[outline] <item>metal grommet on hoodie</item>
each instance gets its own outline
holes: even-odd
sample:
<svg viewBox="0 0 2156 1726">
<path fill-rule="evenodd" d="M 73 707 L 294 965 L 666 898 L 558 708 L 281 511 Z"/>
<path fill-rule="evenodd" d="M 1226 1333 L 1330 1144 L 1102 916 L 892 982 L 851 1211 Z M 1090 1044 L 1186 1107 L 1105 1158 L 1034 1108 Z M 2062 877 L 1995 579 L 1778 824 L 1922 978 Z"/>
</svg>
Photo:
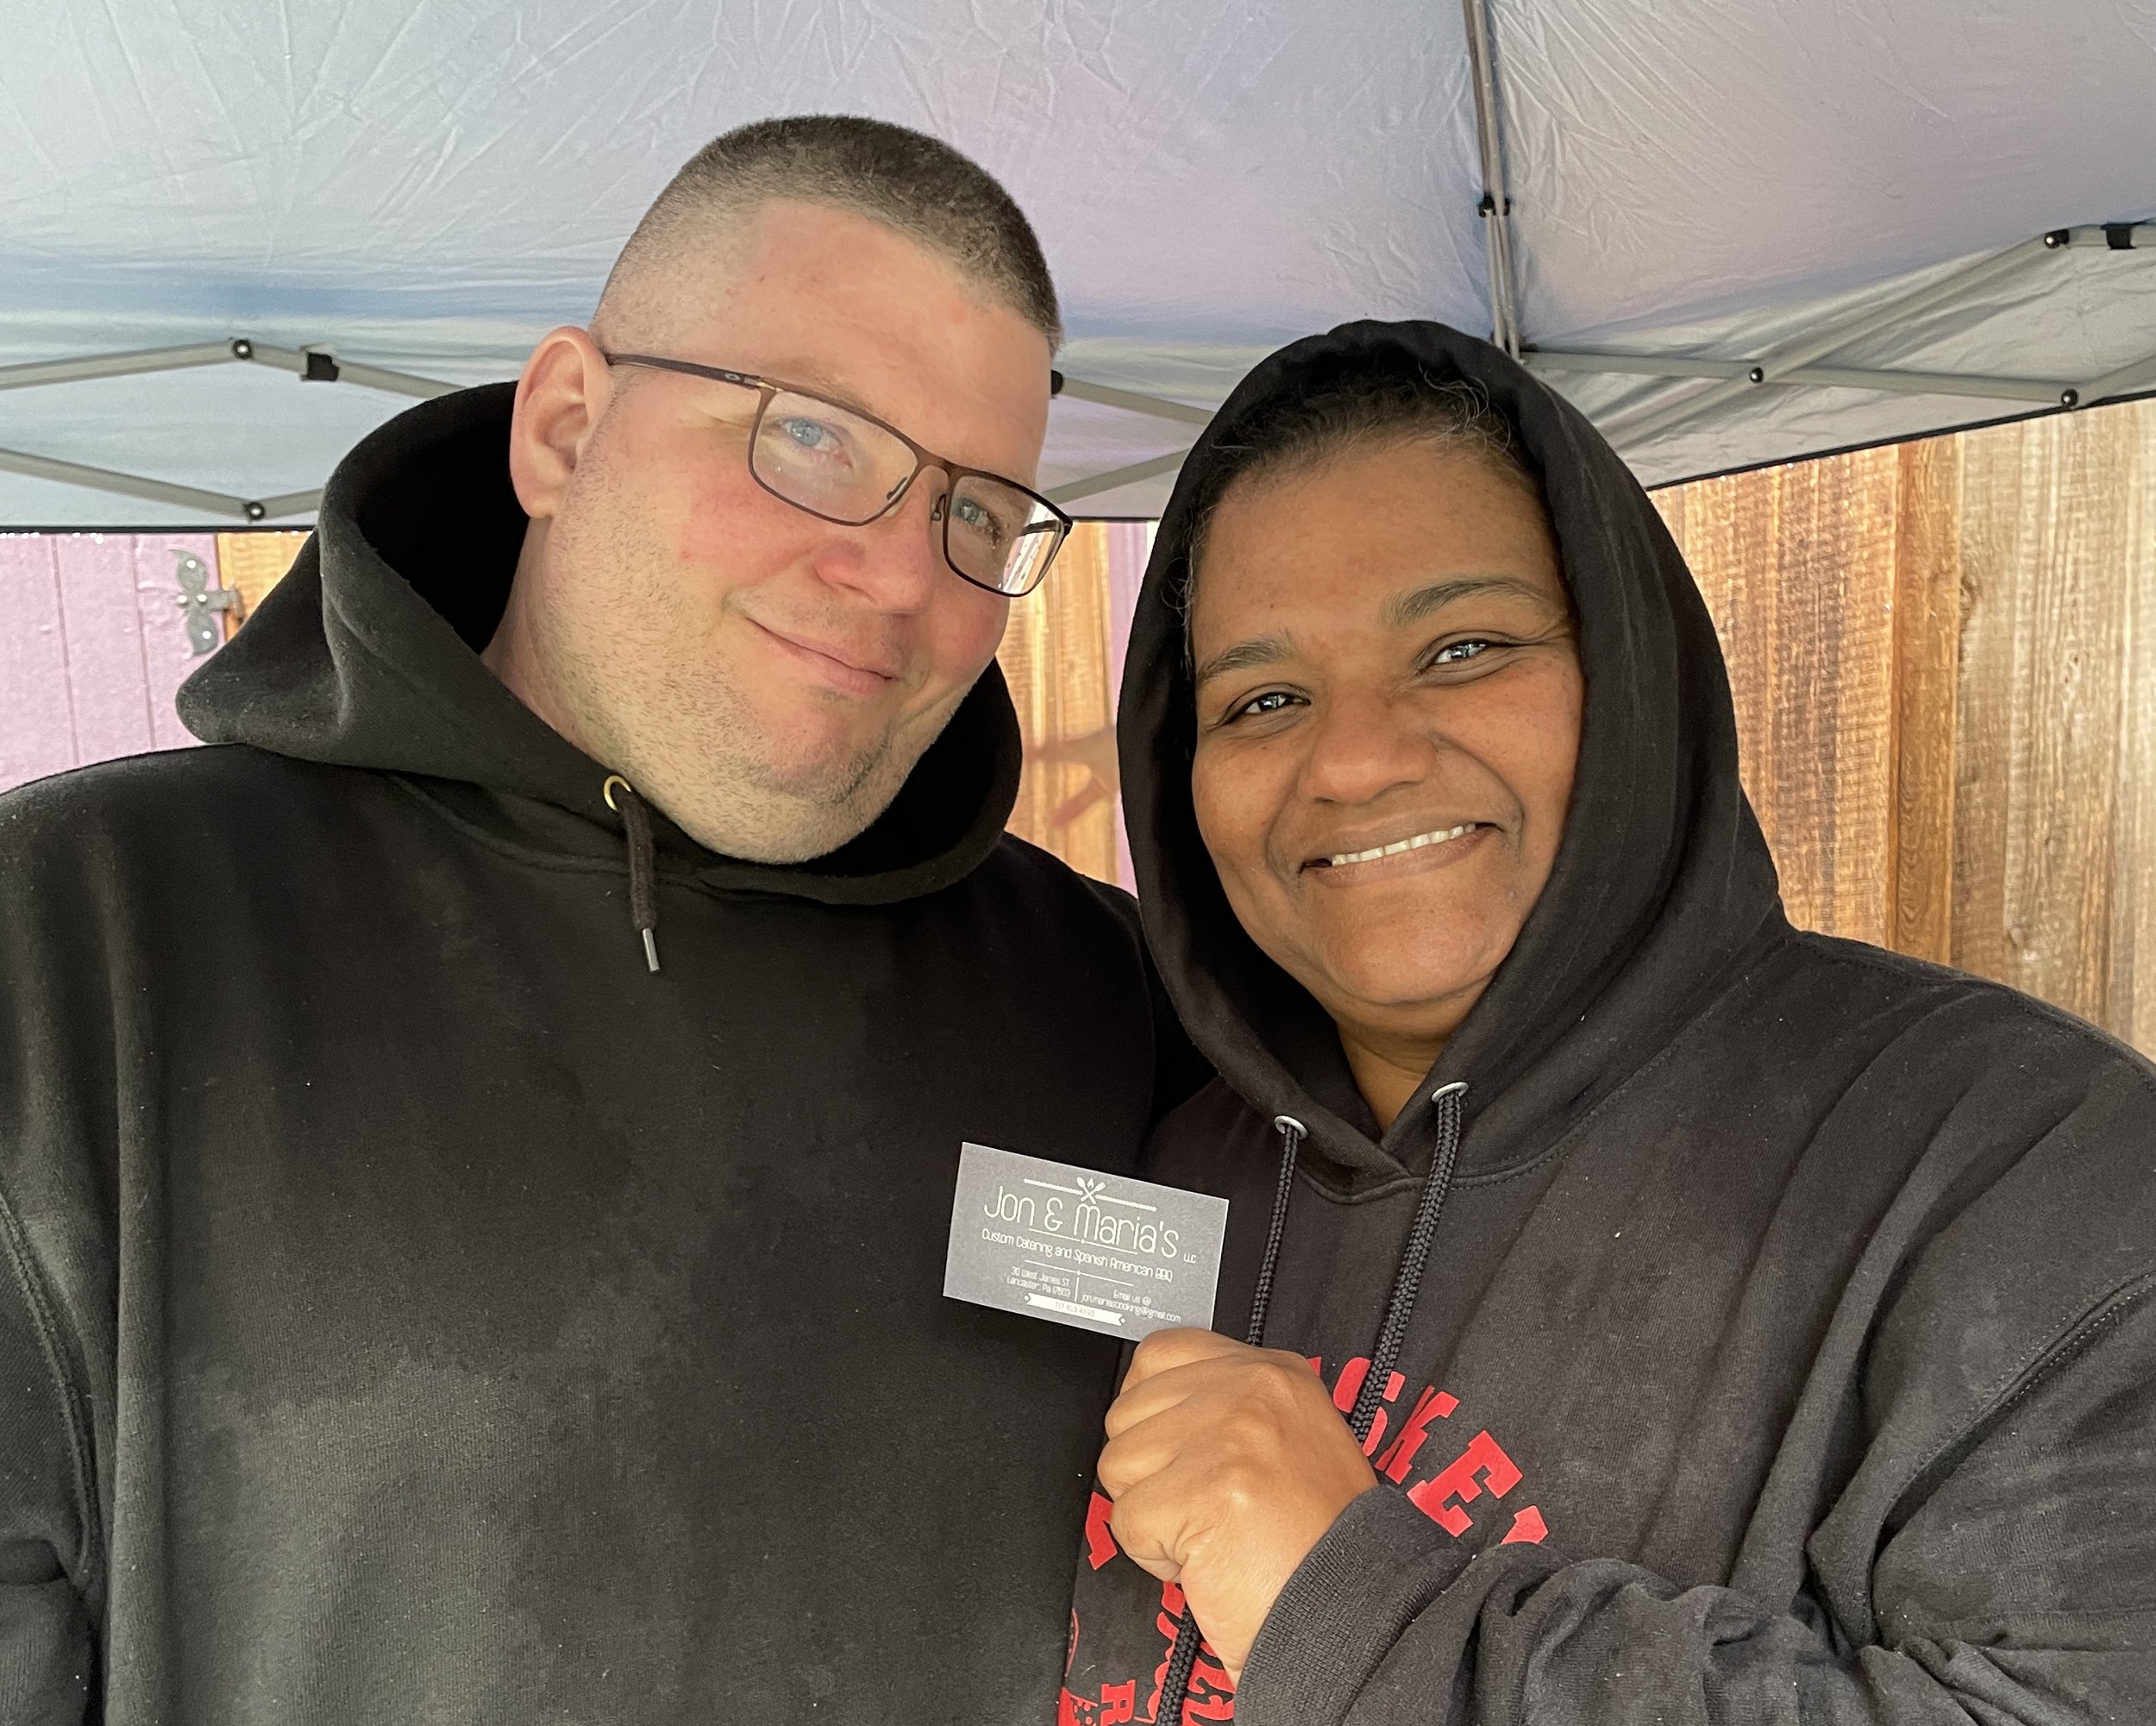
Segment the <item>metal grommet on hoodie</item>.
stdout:
<svg viewBox="0 0 2156 1726">
<path fill-rule="evenodd" d="M 656 911 L 655 844 L 648 809 L 632 785 L 620 774 L 611 774 L 602 781 L 602 795 L 609 808 L 622 815 L 627 850 L 630 916 L 641 936 L 649 970 L 655 973 L 661 970 L 655 941 Z M 617 787 L 622 795 L 616 800 Z"/>
</svg>

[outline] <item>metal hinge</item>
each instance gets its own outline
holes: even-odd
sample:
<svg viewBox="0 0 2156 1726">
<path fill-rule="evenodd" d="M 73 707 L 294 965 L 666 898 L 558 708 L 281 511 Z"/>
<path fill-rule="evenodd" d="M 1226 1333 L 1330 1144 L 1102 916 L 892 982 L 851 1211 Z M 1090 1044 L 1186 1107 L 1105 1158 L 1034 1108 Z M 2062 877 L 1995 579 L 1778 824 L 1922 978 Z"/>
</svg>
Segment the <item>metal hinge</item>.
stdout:
<svg viewBox="0 0 2156 1726">
<path fill-rule="evenodd" d="M 177 580 L 182 591 L 178 601 L 182 608 L 193 655 L 199 656 L 213 652 L 221 643 L 216 613 L 228 612 L 235 613 L 235 626 L 243 613 L 242 596 L 235 590 L 211 587 L 210 569 L 197 555 L 181 550 L 177 555 Z"/>
</svg>

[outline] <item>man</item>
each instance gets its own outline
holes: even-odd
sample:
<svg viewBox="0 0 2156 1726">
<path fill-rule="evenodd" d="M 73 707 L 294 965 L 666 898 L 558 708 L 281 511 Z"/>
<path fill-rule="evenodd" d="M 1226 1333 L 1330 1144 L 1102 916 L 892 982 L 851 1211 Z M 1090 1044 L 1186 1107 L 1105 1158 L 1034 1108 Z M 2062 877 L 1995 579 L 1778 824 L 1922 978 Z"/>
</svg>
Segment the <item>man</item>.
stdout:
<svg viewBox="0 0 2156 1726">
<path fill-rule="evenodd" d="M 517 383 L 419 407 L 369 438 L 339 468 L 297 568 L 182 697 L 190 725 L 222 748 L 114 763 L 23 788 L 0 806 L 0 1720 L 23 1725 L 334 1722 L 1020 1721 L 1050 1710 L 1067 1628 L 1064 1557 L 1115 1365 L 1107 1342 L 939 1297 L 960 1143 L 1127 1167 L 1156 1106 L 1155 1022 L 1129 902 L 1001 833 L 1019 773 L 1015 717 L 992 659 L 1009 607 L 1040 579 L 1065 524 L 1031 489 L 1048 410 L 1056 299 L 1027 223 L 983 172 L 933 140 L 860 119 L 750 125 L 703 150 L 664 191 L 622 254 L 591 328 L 549 334 Z"/>
<path fill-rule="evenodd" d="M 1219 1076 L 1153 1134 L 1150 1172 L 1231 1199 L 1218 1334 L 1176 1328 L 1144 1340 L 1112 1411 L 1079 1557 L 1066 1719 L 1282 1726 L 2096 1726 L 2156 1718 L 2156 1071 L 2091 1027 L 2008 989 L 1789 926 L 1738 775 L 1734 720 L 1714 631 L 1677 548 L 1623 461 L 1561 398 L 1491 345 L 1429 323 L 1357 323 L 1292 345 L 1245 378 L 1183 468 L 1138 607 L 1119 726 L 1146 926 L 1172 996 Z"/>
</svg>

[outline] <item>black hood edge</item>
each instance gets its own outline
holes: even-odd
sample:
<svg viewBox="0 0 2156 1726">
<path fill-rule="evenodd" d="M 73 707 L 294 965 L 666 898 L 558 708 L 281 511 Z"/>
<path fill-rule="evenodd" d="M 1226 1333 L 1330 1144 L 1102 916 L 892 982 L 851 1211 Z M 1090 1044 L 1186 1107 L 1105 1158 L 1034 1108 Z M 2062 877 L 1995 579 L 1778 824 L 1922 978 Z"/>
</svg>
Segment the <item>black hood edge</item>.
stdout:
<svg viewBox="0 0 2156 1726">
<path fill-rule="evenodd" d="M 1291 1114 L 1309 1125 L 1308 1154 L 1330 1164 L 1350 1191 L 1397 1180 L 1427 1158 L 1432 1090 L 1457 1080 L 1468 1083 L 1462 1176 L 1519 1159 L 1622 1081 L 1755 942 L 1783 927 L 1773 866 L 1739 781 L 1733 712 L 1714 628 L 1678 550 L 1645 492 L 1597 431 L 1559 395 L 1490 344 L 1438 323 L 1363 322 L 1294 343 L 1259 364 L 1233 392 L 1184 463 L 1157 536 L 1134 619 L 1119 712 L 1119 751 L 1142 915 L 1164 982 L 1194 1042 L 1258 1116 Z M 1191 703 L 1178 606 L 1195 505 L 1220 446 L 1261 404 L 1368 364 L 1414 365 L 1432 378 L 1474 380 L 1511 423 L 1545 489 L 1579 621 L 1588 695 L 1572 807 L 1552 876 L 1509 956 L 1411 1105 L 1382 1139 L 1352 1094 L 1331 1020 L 1240 930 L 1205 853 L 1189 799 Z"/>
<path fill-rule="evenodd" d="M 548 843 L 586 856 L 620 855 L 622 820 L 602 795 L 608 770 L 548 726 L 495 678 L 478 656 L 502 614 L 526 523 L 509 480 L 507 441 L 515 386 L 503 383 L 451 393 L 405 411 L 363 439 L 337 467 L 325 489 L 317 530 L 235 638 L 184 684 L 177 704 L 183 721 L 204 742 L 246 744 L 293 758 L 433 781 L 467 819 L 486 826 L 492 799 L 524 799 L 579 819 L 539 823 Z M 658 847 L 710 886 L 839 904 L 887 904 L 937 891 L 968 876 L 993 849 L 1015 805 L 1022 755 L 1016 716 L 999 668 L 993 660 L 889 807 L 867 832 L 827 857 L 793 865 L 758 864 L 712 853 L 655 811 Z M 519 822 L 519 842 L 533 843 L 533 823 Z"/>
</svg>

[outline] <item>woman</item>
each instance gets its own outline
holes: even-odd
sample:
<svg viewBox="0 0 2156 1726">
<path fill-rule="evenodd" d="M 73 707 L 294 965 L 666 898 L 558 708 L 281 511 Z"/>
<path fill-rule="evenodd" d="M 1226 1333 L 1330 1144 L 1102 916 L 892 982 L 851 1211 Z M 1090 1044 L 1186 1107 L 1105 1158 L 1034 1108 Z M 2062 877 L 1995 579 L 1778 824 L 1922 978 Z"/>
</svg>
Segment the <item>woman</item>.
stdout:
<svg viewBox="0 0 2156 1726">
<path fill-rule="evenodd" d="M 1147 933 L 1175 1001 L 1219 1078 L 1156 1129 L 1151 1174 L 1232 1199 L 1218 1334 L 1165 1331 L 1140 1346 L 1113 1412 L 1079 1567 L 1065 1720 L 1431 1723 L 2099 1721 L 2156 1716 L 2156 1070 L 2084 1024 L 2001 987 L 1786 924 L 1771 861 L 1739 787 L 1733 712 L 1714 631 L 1680 556 L 1638 483 L 1580 416 L 1491 347 L 1431 324 L 1356 324 L 1284 349 L 1241 386 L 1184 468 L 1141 599 L 1123 697 L 1123 762 Z"/>
</svg>

